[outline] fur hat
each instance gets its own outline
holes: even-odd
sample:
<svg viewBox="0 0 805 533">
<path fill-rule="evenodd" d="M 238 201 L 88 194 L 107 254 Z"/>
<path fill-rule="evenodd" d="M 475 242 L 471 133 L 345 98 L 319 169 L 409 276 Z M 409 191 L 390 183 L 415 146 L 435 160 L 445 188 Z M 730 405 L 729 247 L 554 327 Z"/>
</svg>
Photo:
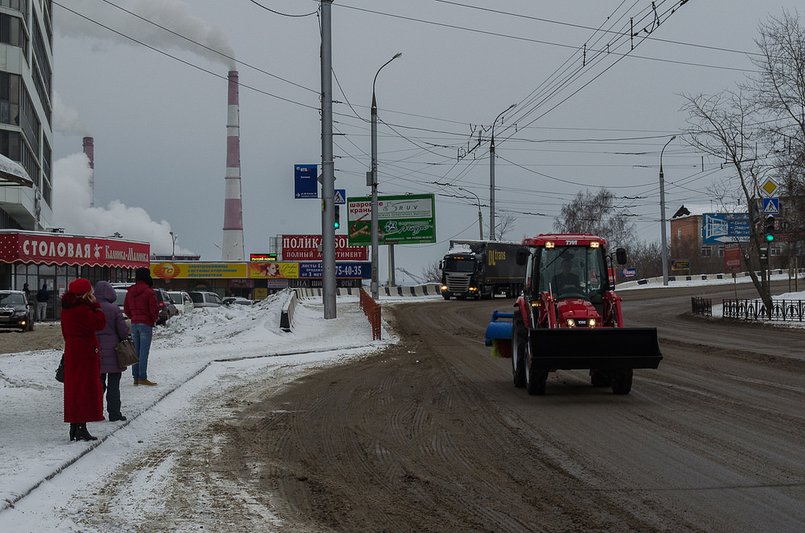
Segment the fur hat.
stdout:
<svg viewBox="0 0 805 533">
<path fill-rule="evenodd" d="M 154 283 L 151 276 L 150 269 L 146 267 L 140 267 L 135 270 L 135 281 L 142 281 L 146 283 L 150 286 Z"/>
<path fill-rule="evenodd" d="M 92 286 L 88 279 L 82 278 L 78 278 L 70 283 L 68 286 L 68 291 L 76 295 L 82 295 L 92 291 Z"/>
</svg>

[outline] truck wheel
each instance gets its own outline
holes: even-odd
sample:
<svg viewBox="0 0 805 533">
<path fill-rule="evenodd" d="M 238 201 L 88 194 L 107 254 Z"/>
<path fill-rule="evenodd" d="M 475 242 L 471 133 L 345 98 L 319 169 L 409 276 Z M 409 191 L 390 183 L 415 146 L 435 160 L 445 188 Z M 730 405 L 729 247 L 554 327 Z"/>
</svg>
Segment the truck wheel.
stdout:
<svg viewBox="0 0 805 533">
<path fill-rule="evenodd" d="M 537 368 L 536 363 L 531 356 L 531 341 L 529 340 L 526 344 L 526 362 L 525 366 L 526 388 L 529 395 L 544 395 L 546 391 L 546 385 L 548 374 L 548 370 Z"/>
<path fill-rule="evenodd" d="M 633 376 L 633 369 L 621 369 L 614 372 L 612 379 L 612 389 L 614 394 L 624 395 L 629 394 L 632 386 Z"/>
<path fill-rule="evenodd" d="M 608 387 L 612 385 L 611 377 L 606 371 L 595 369 L 590 370 L 591 383 L 593 387 Z"/>
<path fill-rule="evenodd" d="M 525 387 L 525 352 L 528 340 L 523 325 L 519 320 L 515 320 L 513 328 L 512 357 L 512 369 L 513 383 L 515 387 L 520 388 Z"/>
</svg>

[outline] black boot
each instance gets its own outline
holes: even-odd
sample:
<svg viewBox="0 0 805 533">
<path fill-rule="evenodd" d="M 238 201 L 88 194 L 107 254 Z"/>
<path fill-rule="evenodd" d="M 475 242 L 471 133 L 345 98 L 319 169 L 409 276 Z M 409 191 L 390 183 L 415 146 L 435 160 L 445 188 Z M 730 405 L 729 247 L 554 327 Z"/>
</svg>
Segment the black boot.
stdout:
<svg viewBox="0 0 805 533">
<path fill-rule="evenodd" d="M 70 441 L 72 441 L 76 440 L 76 433 L 78 425 L 79 424 L 74 423 L 70 423 Z"/>
<path fill-rule="evenodd" d="M 97 437 L 92 436 L 88 431 L 85 423 L 81 423 L 83 424 L 78 424 L 78 427 L 76 431 L 76 440 L 92 441 L 97 440 Z"/>
</svg>

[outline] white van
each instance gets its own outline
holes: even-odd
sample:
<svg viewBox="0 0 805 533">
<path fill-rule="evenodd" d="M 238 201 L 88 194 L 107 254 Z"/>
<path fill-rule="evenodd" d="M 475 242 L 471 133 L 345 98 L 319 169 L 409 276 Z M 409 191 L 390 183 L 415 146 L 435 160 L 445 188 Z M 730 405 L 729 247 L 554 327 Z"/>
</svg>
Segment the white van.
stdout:
<svg viewBox="0 0 805 533">
<path fill-rule="evenodd" d="M 184 291 L 168 291 L 169 296 L 179 312 L 181 314 L 191 311 L 194 307 L 194 303 L 192 299 L 188 293 Z"/>
</svg>

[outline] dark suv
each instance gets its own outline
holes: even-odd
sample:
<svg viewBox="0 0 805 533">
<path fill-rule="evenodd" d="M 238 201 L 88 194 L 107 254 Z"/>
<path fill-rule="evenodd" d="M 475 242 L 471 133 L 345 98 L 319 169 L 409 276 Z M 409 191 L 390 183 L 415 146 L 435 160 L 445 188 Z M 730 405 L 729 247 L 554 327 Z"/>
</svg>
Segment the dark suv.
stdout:
<svg viewBox="0 0 805 533">
<path fill-rule="evenodd" d="M 29 305 L 26 297 L 24 291 L 6 290 L 0 290 L 0 327 L 6 327 L 19 328 L 22 332 L 29 331 L 33 331 L 34 325 L 34 313 L 33 308 Z"/>
<path fill-rule="evenodd" d="M 168 294 L 164 289 L 154 288 L 153 290 L 156 297 L 158 309 L 158 316 L 157 325 L 165 324 L 169 318 L 179 314 L 178 310 L 170 298 Z"/>
</svg>

